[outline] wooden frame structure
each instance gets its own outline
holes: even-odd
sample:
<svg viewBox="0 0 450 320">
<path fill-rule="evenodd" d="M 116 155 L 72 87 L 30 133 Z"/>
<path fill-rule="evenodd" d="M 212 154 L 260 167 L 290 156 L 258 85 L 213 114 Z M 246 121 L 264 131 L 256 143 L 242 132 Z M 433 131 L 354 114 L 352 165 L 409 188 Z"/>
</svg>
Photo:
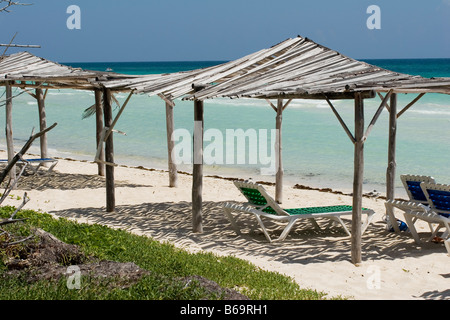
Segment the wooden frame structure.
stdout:
<svg viewBox="0 0 450 320">
<path fill-rule="evenodd" d="M 355 264 L 361 262 L 361 231 L 362 185 L 364 169 L 364 143 L 384 108 L 389 111 L 389 148 L 387 178 L 387 199 L 394 199 L 396 120 L 427 92 L 450 94 L 450 78 L 426 78 L 394 72 L 352 59 L 303 37 L 298 36 L 236 60 L 208 68 L 169 74 L 134 76 L 88 71 L 66 67 L 25 53 L 15 54 L 0 60 L 0 83 L 8 87 L 15 86 L 23 88 L 46 89 L 71 89 L 92 90 L 96 92 L 96 103 L 99 107 L 100 95 L 103 95 L 104 129 L 109 131 L 105 144 L 105 162 L 109 164 L 106 170 L 107 210 L 114 211 L 113 127 L 118 118 L 112 121 L 111 94 L 117 92 L 142 93 L 159 96 L 165 102 L 168 142 L 173 130 L 173 111 L 176 98 L 194 101 L 194 121 L 203 123 L 203 100 L 221 97 L 265 99 L 276 112 L 277 152 L 276 201 L 281 203 L 283 174 L 281 152 L 282 148 L 281 133 L 283 111 L 293 99 L 321 99 L 326 101 L 354 145 L 354 169 L 351 261 Z M 194 157 L 201 159 L 194 166 L 192 196 L 193 232 L 202 232 L 202 216 L 203 136 L 194 138 L 201 142 L 195 146 Z M 355 133 L 351 132 L 330 101 L 343 99 L 354 100 L 354 111 Z M 380 96 L 382 102 L 365 130 L 364 99 L 376 97 Z M 397 113 L 397 93 L 419 93 L 418 97 Z M 176 186 L 176 167 L 169 156 L 169 178 L 171 186 Z M 97 142 L 103 143 L 99 136 L 101 125 L 100 106 L 97 110 Z M 173 144 L 168 143 L 170 156 Z M 276 107 L 272 102 L 272 98 L 277 101 Z M 36 96 L 42 97 L 41 93 L 37 91 Z"/>
</svg>

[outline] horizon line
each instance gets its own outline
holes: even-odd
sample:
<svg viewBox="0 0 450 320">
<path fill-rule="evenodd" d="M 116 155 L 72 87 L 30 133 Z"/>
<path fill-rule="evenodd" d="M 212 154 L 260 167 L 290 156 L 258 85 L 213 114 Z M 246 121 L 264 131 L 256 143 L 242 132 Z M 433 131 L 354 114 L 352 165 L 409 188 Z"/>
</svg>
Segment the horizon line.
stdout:
<svg viewBox="0 0 450 320">
<path fill-rule="evenodd" d="M 203 62 L 219 62 L 224 63 L 233 61 L 235 60 L 146 60 L 148 61 L 142 60 L 137 61 L 78 61 L 58 62 L 62 64 L 77 63 L 145 63 L 149 62 L 153 63 L 157 62 L 158 63 L 183 62 L 190 62 L 194 63 Z M 357 61 L 372 60 L 443 60 L 450 59 L 450 57 L 444 57 L 436 58 L 438 57 L 430 58 L 425 58 L 420 58 L 362 58 L 358 59 L 352 58 Z"/>
</svg>

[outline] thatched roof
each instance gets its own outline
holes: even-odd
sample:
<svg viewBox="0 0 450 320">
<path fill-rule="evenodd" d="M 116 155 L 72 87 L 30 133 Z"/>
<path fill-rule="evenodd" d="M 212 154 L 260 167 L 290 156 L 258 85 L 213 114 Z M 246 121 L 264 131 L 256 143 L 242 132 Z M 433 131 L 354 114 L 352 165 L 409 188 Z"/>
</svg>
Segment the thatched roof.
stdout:
<svg viewBox="0 0 450 320">
<path fill-rule="evenodd" d="M 120 78 L 131 78 L 135 76 L 123 75 L 106 72 L 84 70 L 80 68 L 74 68 L 44 59 L 27 52 L 19 52 L 0 59 L 0 82 L 9 81 L 19 81 L 21 85 L 28 87 L 33 85 L 29 82 L 41 82 L 47 84 L 49 88 L 59 89 L 64 88 L 87 89 L 93 89 L 99 87 L 99 81 Z"/>
<path fill-rule="evenodd" d="M 398 93 L 412 93 L 433 92 L 450 94 L 450 78 L 434 78 L 430 79 L 394 72 L 347 57 L 335 51 L 320 45 L 308 39 L 299 37 L 285 41 L 272 48 L 280 48 L 277 52 L 268 57 L 259 57 L 253 60 L 252 67 L 243 69 L 241 73 L 228 81 L 210 87 L 197 93 L 192 97 L 201 100 L 222 97 L 276 98 L 280 97 L 295 98 L 322 98 L 326 95 L 337 96 L 358 91 L 368 91 L 385 92 L 392 89 Z"/>
<path fill-rule="evenodd" d="M 386 92 L 392 89 L 398 93 L 421 93 L 430 92 L 450 94 L 450 78 L 427 78 L 394 72 L 350 58 L 305 38 L 299 36 L 292 39 L 288 39 L 270 48 L 261 50 L 239 59 L 215 66 L 190 71 L 165 74 L 133 76 L 107 72 L 89 71 L 66 66 L 37 57 L 26 52 L 14 54 L 0 60 L 0 79 L 10 80 L 44 82 L 50 84 L 49 88 L 63 88 L 90 89 L 106 87 L 114 91 L 124 91 L 157 95 L 172 100 L 179 98 L 204 100 L 218 97 L 287 98 L 352 98 L 354 92 Z M 206 87 L 194 94 L 194 85 Z"/>
</svg>

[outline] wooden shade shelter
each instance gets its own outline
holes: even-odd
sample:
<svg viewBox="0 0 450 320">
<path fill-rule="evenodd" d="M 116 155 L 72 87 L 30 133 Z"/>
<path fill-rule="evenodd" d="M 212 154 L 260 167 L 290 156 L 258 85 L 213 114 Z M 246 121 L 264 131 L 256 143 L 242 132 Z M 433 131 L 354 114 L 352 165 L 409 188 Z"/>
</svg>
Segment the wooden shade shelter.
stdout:
<svg viewBox="0 0 450 320">
<path fill-rule="evenodd" d="M 111 96 L 109 90 L 105 89 L 101 82 L 119 78 L 123 79 L 136 77 L 134 76 L 107 72 L 89 71 L 70 67 L 35 56 L 27 52 L 21 52 L 0 58 L 0 83 L 6 86 L 6 132 L 8 155 L 9 161 L 14 155 L 12 133 L 12 87 L 19 87 L 37 99 L 40 125 L 40 131 L 46 129 L 45 102 L 46 94 L 49 89 L 64 89 L 91 90 L 95 92 L 96 103 L 97 143 L 98 145 L 103 127 L 102 115 L 106 125 L 112 123 Z M 107 192 L 107 210 L 114 210 L 114 179 L 113 170 L 106 166 Z M 112 134 L 106 142 L 106 161 L 113 162 L 113 145 Z M 40 137 L 42 159 L 47 157 L 47 134 Z M 104 175 L 103 163 L 99 163 L 99 174 Z M 11 178 L 15 179 L 15 170 L 11 170 L 12 174 Z M 105 157 L 102 151 L 101 158 Z M 34 88 L 34 92 L 29 90 Z"/>
<path fill-rule="evenodd" d="M 352 261 L 358 264 L 361 260 L 361 226 L 362 190 L 364 159 L 364 143 L 384 108 L 390 112 L 389 129 L 389 148 L 387 178 L 387 199 L 394 199 L 395 161 L 395 139 L 397 118 L 428 92 L 450 94 L 450 78 L 434 78 L 430 79 L 395 72 L 352 59 L 303 37 L 298 36 L 284 41 L 268 49 L 264 49 L 236 60 L 208 68 L 169 74 L 134 76 L 85 71 L 80 69 L 58 69 L 62 66 L 43 61 L 35 61 L 33 57 L 25 55 L 13 55 L 0 61 L 0 79 L 7 87 L 13 85 L 25 88 L 40 88 L 44 82 L 46 88 L 67 88 L 103 91 L 105 126 L 109 128 L 106 135 L 105 161 L 110 164 L 113 162 L 112 136 L 111 131 L 117 118 L 113 122 L 110 101 L 111 92 L 144 93 L 150 95 L 157 95 L 166 102 L 168 138 L 173 130 L 173 114 L 174 100 L 178 98 L 194 101 L 194 121 L 203 124 L 203 100 L 221 97 L 266 99 L 271 107 L 276 111 L 277 145 L 276 201 L 282 202 L 282 184 L 283 174 L 281 156 L 281 132 L 283 111 L 293 99 L 325 99 L 354 145 L 354 173 L 353 196 L 352 237 Z M 192 196 L 193 230 L 201 233 L 202 181 L 203 175 L 202 162 L 194 163 Z M 348 99 L 354 100 L 355 129 L 352 133 L 333 105 L 331 100 Z M 366 129 L 364 118 L 364 99 L 377 97 L 381 96 L 381 103 Z M 114 210 L 114 183 L 113 166 L 107 166 L 107 211 Z M 419 96 L 397 113 L 396 93 L 419 93 Z M 171 147 L 169 139 L 169 169 L 172 186 L 176 184 L 176 167 L 170 161 Z M 202 160 L 203 148 L 202 143 L 194 144 L 194 158 L 198 157 Z M 202 130 L 200 130 L 201 137 L 193 137 L 203 142 Z M 271 99 L 277 99 L 276 105 L 272 104 Z"/>
</svg>

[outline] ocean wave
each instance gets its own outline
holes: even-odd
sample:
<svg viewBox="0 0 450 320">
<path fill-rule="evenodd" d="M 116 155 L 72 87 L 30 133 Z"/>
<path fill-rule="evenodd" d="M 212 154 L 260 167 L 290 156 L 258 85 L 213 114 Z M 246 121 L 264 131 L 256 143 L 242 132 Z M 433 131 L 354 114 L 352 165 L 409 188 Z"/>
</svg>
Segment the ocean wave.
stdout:
<svg viewBox="0 0 450 320">
<path fill-rule="evenodd" d="M 450 111 L 438 110 L 409 110 L 408 112 L 412 113 L 428 115 L 443 115 L 450 116 Z"/>
<path fill-rule="evenodd" d="M 78 94 L 74 92 L 70 92 L 56 91 L 52 91 L 54 92 L 49 91 L 47 94 L 47 95 L 51 95 L 58 96 L 65 95 L 72 96 Z"/>
</svg>

